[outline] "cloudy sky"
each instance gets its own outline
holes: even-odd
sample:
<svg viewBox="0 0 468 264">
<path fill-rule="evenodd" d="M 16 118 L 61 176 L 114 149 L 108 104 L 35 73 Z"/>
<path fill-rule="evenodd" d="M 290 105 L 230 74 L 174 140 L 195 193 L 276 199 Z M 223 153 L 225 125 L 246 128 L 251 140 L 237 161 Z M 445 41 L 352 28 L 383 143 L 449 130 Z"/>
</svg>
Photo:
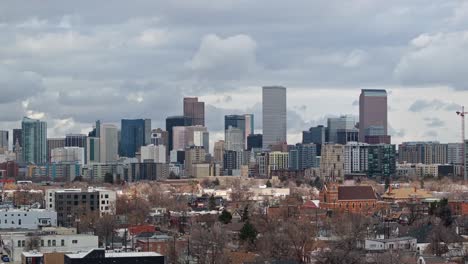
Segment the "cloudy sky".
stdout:
<svg viewBox="0 0 468 264">
<path fill-rule="evenodd" d="M 282 85 L 288 87 L 288 137 L 291 144 L 300 140 L 300 132 L 313 125 L 323 124 L 327 117 L 345 114 L 358 115 L 357 101 L 361 88 L 385 88 L 389 93 L 389 123 L 394 142 L 418 140 L 460 141 L 460 121 L 454 112 L 463 104 L 468 104 L 468 1 L 399 0 L 387 1 L 365 0 L 347 1 L 337 0 L 315 1 L 305 0 L 287 1 L 265 0 L 179 0 L 48 1 L 0 0 L 0 129 L 19 127 L 21 116 L 28 116 L 47 120 L 49 137 L 61 136 L 67 133 L 87 132 L 95 119 L 116 123 L 122 118 L 152 118 L 154 128 L 163 126 L 165 116 L 182 113 L 182 96 L 198 96 L 207 103 L 207 124 L 215 140 L 221 138 L 224 114 L 251 112 L 255 114 L 256 129 L 261 130 L 261 85 Z"/>
</svg>

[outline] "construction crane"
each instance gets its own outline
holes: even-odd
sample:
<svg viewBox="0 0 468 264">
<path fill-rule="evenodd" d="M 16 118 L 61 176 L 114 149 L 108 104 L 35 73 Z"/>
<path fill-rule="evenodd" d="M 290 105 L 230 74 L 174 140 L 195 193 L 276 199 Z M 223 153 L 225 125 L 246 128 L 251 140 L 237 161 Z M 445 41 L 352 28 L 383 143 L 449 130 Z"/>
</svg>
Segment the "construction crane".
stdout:
<svg viewBox="0 0 468 264">
<path fill-rule="evenodd" d="M 461 111 L 456 111 L 457 115 L 461 117 L 461 121 L 462 145 L 462 160 L 463 164 L 462 168 L 463 168 L 462 174 L 464 178 L 464 182 L 468 180 L 468 176 L 466 172 L 465 163 L 466 165 L 465 146 L 465 115 L 468 114 L 468 112 L 465 112 L 464 107 L 463 105 Z"/>
</svg>

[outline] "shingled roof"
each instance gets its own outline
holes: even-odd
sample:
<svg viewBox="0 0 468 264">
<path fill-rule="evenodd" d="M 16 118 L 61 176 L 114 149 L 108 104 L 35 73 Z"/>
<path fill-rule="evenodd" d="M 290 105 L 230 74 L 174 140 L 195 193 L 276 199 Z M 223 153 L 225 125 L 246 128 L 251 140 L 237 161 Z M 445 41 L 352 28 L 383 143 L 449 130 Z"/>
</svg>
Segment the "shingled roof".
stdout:
<svg viewBox="0 0 468 264">
<path fill-rule="evenodd" d="M 376 199 L 376 195 L 372 186 L 339 186 L 338 189 L 338 200 L 343 200 L 347 201 L 352 200 L 372 200 Z"/>
</svg>

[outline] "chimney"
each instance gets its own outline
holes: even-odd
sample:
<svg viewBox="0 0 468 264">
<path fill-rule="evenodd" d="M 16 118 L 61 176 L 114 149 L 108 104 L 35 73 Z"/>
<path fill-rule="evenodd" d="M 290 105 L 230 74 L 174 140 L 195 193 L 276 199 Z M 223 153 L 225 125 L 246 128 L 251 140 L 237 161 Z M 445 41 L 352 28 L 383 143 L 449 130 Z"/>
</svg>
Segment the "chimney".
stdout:
<svg viewBox="0 0 468 264">
<path fill-rule="evenodd" d="M 414 191 L 416 194 L 417 191 L 417 187 L 414 187 Z"/>
</svg>

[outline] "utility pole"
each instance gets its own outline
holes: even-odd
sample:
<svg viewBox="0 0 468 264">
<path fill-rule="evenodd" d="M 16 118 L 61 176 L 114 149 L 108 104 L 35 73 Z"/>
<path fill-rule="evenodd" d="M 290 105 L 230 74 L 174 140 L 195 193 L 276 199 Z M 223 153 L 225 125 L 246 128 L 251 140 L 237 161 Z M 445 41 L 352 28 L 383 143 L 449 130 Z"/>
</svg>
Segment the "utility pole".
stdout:
<svg viewBox="0 0 468 264">
<path fill-rule="evenodd" d="M 468 114 L 468 112 L 465 112 L 464 106 L 463 105 L 461 111 L 456 111 L 457 115 L 461 117 L 461 130 L 462 136 L 461 134 L 462 142 L 462 163 L 463 161 L 462 168 L 462 173 L 465 183 L 468 179 L 468 175 L 467 175 L 465 166 L 466 162 L 466 158 L 465 139 L 465 114 Z"/>
</svg>

